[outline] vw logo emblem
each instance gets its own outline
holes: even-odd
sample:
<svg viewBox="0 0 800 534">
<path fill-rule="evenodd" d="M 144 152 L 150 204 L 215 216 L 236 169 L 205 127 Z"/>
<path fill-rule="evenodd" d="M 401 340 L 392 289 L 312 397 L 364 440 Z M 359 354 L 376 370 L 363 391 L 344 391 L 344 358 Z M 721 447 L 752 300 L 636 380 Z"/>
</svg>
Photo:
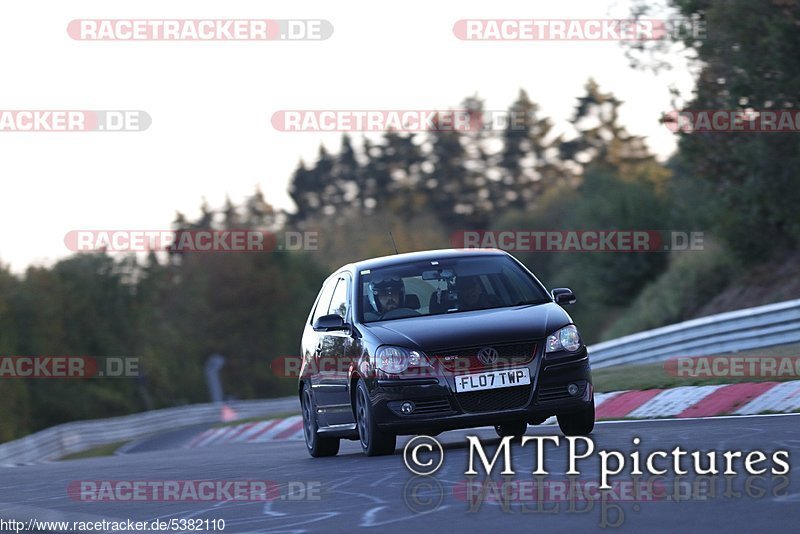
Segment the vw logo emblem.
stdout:
<svg viewBox="0 0 800 534">
<path fill-rule="evenodd" d="M 478 359 L 485 365 L 490 365 L 494 363 L 498 360 L 499 354 L 495 348 L 491 347 L 485 347 L 480 350 L 477 355 Z"/>
</svg>

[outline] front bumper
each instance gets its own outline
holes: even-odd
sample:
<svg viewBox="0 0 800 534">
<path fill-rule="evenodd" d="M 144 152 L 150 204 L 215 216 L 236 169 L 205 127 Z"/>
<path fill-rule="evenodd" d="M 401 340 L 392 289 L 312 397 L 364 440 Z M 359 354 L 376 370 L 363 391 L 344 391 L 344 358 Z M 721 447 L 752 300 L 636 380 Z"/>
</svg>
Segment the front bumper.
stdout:
<svg viewBox="0 0 800 534">
<path fill-rule="evenodd" d="M 454 374 L 446 374 L 436 377 L 385 380 L 374 379 L 368 384 L 377 425 L 382 429 L 397 434 L 434 434 L 447 430 L 487 426 L 523 420 L 536 425 L 548 417 L 580 411 L 590 405 L 593 399 L 593 392 L 588 354 L 584 346 L 578 353 L 551 353 L 544 359 L 543 348 L 533 361 L 525 366 L 530 370 L 531 384 L 466 393 L 455 393 Z M 412 402 L 415 410 L 409 414 L 402 413 L 400 407 L 405 402 Z M 579 390 L 574 394 L 569 393 L 568 384 L 576 384 Z"/>
</svg>

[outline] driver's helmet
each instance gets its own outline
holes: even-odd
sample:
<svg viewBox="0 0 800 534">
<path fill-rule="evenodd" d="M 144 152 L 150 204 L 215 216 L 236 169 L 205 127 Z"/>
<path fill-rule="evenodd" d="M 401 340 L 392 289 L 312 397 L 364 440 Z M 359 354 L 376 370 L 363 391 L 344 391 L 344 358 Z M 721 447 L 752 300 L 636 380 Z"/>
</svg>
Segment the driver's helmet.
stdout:
<svg viewBox="0 0 800 534">
<path fill-rule="evenodd" d="M 378 313 L 383 313 L 382 307 L 379 298 L 379 294 L 385 292 L 392 292 L 397 298 L 398 306 L 403 307 L 405 300 L 405 288 L 402 279 L 398 276 L 389 276 L 377 281 L 370 281 L 368 294 L 370 303 Z"/>
</svg>

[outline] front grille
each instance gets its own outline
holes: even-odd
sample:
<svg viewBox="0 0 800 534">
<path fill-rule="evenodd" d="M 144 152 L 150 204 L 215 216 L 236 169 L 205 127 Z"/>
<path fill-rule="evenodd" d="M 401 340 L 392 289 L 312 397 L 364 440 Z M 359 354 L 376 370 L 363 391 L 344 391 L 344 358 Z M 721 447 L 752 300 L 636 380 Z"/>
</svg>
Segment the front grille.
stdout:
<svg viewBox="0 0 800 534">
<path fill-rule="evenodd" d="M 423 401 L 419 401 L 415 402 L 415 407 L 414 414 L 429 414 L 452 411 L 449 401 L 450 400 L 444 399 L 443 400 Z"/>
<path fill-rule="evenodd" d="M 498 411 L 525 407 L 530 397 L 532 385 L 525 385 L 488 390 L 460 393 L 455 396 L 465 412 L 477 412 Z"/>
<path fill-rule="evenodd" d="M 562 384 L 557 386 L 541 387 L 537 396 L 537 402 L 546 402 L 564 399 L 581 398 L 585 392 L 586 388 L 586 382 L 582 381 L 577 383 L 579 390 L 578 394 L 574 395 L 570 395 L 567 390 L 567 384 Z"/>
<path fill-rule="evenodd" d="M 429 353 L 432 358 L 440 363 L 449 371 L 467 372 L 478 369 L 489 369 L 524 365 L 532 361 L 536 353 L 537 344 L 533 342 L 526 342 L 522 343 L 485 345 Z M 491 365 L 486 365 L 479 360 L 477 356 L 478 352 L 484 347 L 492 347 L 498 351 L 498 359 L 496 363 Z"/>
</svg>

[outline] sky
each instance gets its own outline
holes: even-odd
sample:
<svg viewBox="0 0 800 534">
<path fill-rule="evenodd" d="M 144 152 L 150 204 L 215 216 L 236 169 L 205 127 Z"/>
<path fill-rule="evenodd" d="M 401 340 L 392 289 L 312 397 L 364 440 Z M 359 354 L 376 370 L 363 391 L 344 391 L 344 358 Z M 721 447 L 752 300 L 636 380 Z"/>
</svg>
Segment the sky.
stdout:
<svg viewBox="0 0 800 534">
<path fill-rule="evenodd" d="M 200 0 L 142 1 L 37 1 L 0 3 L 0 47 L 3 59 L 0 110 L 144 110 L 153 122 L 140 132 L 0 132 L 0 261 L 19 274 L 30 265 L 48 265 L 71 254 L 63 240 L 68 231 L 85 229 L 169 229 L 177 211 L 196 217 L 204 197 L 212 207 L 221 207 L 226 195 L 238 203 L 260 186 L 268 202 L 291 211 L 293 205 L 285 189 L 299 159 L 313 160 L 321 143 L 336 151 L 340 133 L 278 132 L 269 121 L 274 111 L 305 109 L 454 109 L 467 96 L 478 95 L 490 110 L 506 109 L 522 87 L 560 127 L 569 118 L 589 76 L 624 102 L 620 121 L 633 134 L 645 136 L 650 147 L 662 160 L 675 150 L 676 136 L 657 121 L 661 113 L 671 109 L 670 86 L 689 96 L 694 84 L 684 60 L 674 57 L 677 68 L 659 74 L 631 69 L 619 42 L 465 42 L 454 37 L 453 26 L 458 19 L 555 19 L 628 18 L 630 2 L 622 1 L 414 0 L 393 4 L 378 2 Z M 176 42 L 172 41 L 106 42 L 71 40 L 66 27 L 72 19 L 119 19 L 123 18 L 326 19 L 333 25 L 333 36 L 323 41 Z"/>
</svg>

